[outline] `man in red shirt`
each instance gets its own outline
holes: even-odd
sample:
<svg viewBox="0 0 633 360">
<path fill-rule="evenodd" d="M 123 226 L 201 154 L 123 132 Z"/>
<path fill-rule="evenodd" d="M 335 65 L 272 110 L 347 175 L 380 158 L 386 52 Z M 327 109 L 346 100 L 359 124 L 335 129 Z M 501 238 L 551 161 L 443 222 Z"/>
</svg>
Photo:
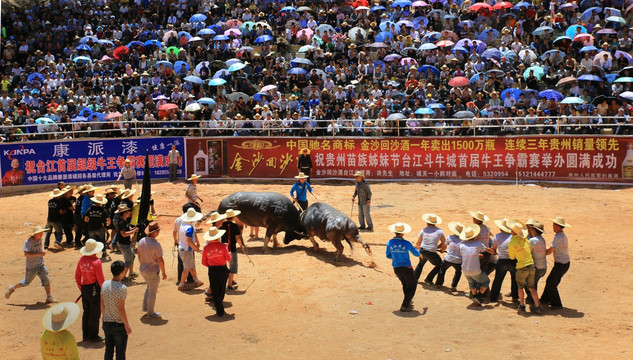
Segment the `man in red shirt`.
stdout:
<svg viewBox="0 0 633 360">
<path fill-rule="evenodd" d="M 96 255 L 103 250 L 104 244 L 93 239 L 88 239 L 85 244 L 86 245 L 79 250 L 82 255 L 76 267 L 75 278 L 76 282 L 81 292 L 83 308 L 84 310 L 82 320 L 83 341 L 99 342 L 103 339 L 98 335 L 99 331 L 99 322 L 101 314 L 100 303 L 101 287 L 105 279 L 102 270 L 102 262 Z"/>
<path fill-rule="evenodd" d="M 219 230 L 214 226 L 205 233 L 203 238 L 210 242 L 203 248 L 202 265 L 208 267 L 208 273 L 211 293 L 217 317 L 222 317 L 225 315 L 223 301 L 225 295 L 228 276 L 229 272 L 226 263 L 232 259 L 227 244 L 220 243 L 220 239 L 224 234 L 226 230 Z"/>
</svg>

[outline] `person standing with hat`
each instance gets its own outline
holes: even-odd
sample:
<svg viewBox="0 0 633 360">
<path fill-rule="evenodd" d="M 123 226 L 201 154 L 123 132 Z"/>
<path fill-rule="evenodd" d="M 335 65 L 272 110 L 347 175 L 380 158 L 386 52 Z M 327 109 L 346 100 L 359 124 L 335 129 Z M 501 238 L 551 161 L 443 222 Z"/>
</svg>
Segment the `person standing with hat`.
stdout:
<svg viewBox="0 0 633 360">
<path fill-rule="evenodd" d="M 47 254 L 43 250 L 42 238 L 44 233 L 51 230 L 40 226 L 35 226 L 32 232 L 24 244 L 24 253 L 26 260 L 25 278 L 19 283 L 15 285 L 9 285 L 7 291 L 5 292 L 5 296 L 8 300 L 15 290 L 22 287 L 28 286 L 37 275 L 40 279 L 42 285 L 45 289 L 46 293 L 46 303 L 56 303 L 57 301 L 52 297 L 51 292 L 49 275 L 48 270 L 44 264 L 43 257 Z"/>
<path fill-rule="evenodd" d="M 367 229 L 369 231 L 373 231 L 373 222 L 371 218 L 370 212 L 370 208 L 372 193 L 370 187 L 368 183 L 365 179 L 365 174 L 361 171 L 357 171 L 354 176 L 356 178 L 355 189 L 352 198 L 352 203 L 358 195 L 358 203 L 359 211 L 358 209 L 359 225 L 359 230 Z"/>
<path fill-rule="evenodd" d="M 73 234 L 74 216 L 73 214 L 75 209 L 76 199 L 73 195 L 74 188 L 76 187 L 68 185 L 64 187 L 66 191 L 62 197 L 60 198 L 61 208 L 63 212 L 62 215 L 62 228 L 64 233 L 66 237 L 66 246 L 73 246 L 74 237 Z"/>
<path fill-rule="evenodd" d="M 55 237 L 54 247 L 59 250 L 63 249 L 62 244 L 61 245 L 63 231 L 62 224 L 62 214 L 66 212 L 62 207 L 61 197 L 68 191 L 65 190 L 55 189 L 49 194 L 47 223 L 46 225 L 49 229 L 44 240 L 44 250 L 48 249 L 51 234 L 54 229 Z"/>
<path fill-rule="evenodd" d="M 180 283 L 181 276 L 183 271 L 183 263 L 178 253 L 179 239 L 179 235 L 180 227 L 182 224 L 182 216 L 176 218 L 174 222 L 173 233 L 174 249 L 172 250 L 176 252 L 176 257 L 178 262 L 177 271 L 178 271 L 177 276 L 176 283 L 177 287 Z M 186 279 L 186 283 L 194 283 L 193 277 L 190 273 Z M 173 251 L 172 254 L 173 256 Z"/>
<path fill-rule="evenodd" d="M 549 219 L 553 222 L 553 230 L 555 235 L 550 247 L 547 249 L 546 254 L 554 254 L 554 265 L 549 275 L 546 280 L 546 285 L 540 299 L 543 304 L 549 304 L 550 308 L 554 309 L 558 309 L 562 308 L 562 303 L 558 289 L 560 283 L 562 278 L 570 268 L 569 243 L 567 237 L 563 230 L 567 227 L 571 227 L 570 223 L 566 223 L 565 219 L 561 217 L 557 217 L 553 219 Z"/>
<path fill-rule="evenodd" d="M 77 344 L 75 337 L 68 329 L 78 318 L 80 310 L 78 305 L 72 302 L 64 302 L 56 305 L 47 310 L 42 320 L 43 325 L 45 329 L 40 337 L 40 343 L 42 358 L 44 360 L 57 360 L 62 359 L 75 360 L 79 360 Z"/>
<path fill-rule="evenodd" d="M 298 168 L 299 172 L 305 174 L 307 177 L 307 182 L 310 183 L 310 177 L 311 169 L 313 166 L 312 161 L 310 155 L 310 151 L 308 148 L 304 148 L 300 150 L 300 154 L 298 160 Z"/>
<path fill-rule="evenodd" d="M 75 274 L 75 280 L 81 293 L 83 309 L 82 325 L 83 341 L 88 341 L 99 342 L 102 340 L 99 336 L 100 302 L 101 287 L 105 279 L 103 273 L 101 260 L 96 255 L 103 250 L 104 244 L 96 241 L 93 239 L 88 239 L 84 247 L 80 248 L 81 257 L 77 264 Z"/>
<path fill-rule="evenodd" d="M 417 284 L 409 256 L 409 252 L 418 258 L 421 254 L 411 243 L 402 237 L 411 231 L 411 226 L 405 223 L 396 223 L 388 227 L 389 231 L 395 233 L 395 237 L 388 241 L 386 248 L 386 257 L 392 260 L 392 264 L 394 272 L 402 284 L 404 296 L 400 311 L 405 312 L 410 312 L 413 308 L 413 304 L 412 300 L 415 294 L 417 288 Z"/>
<path fill-rule="evenodd" d="M 482 301 L 483 294 L 487 291 L 490 281 L 488 276 L 480 267 L 480 254 L 486 251 L 491 251 L 491 249 L 486 247 L 480 242 L 475 240 L 480 230 L 478 224 L 472 224 L 464 227 L 459 237 L 461 241 L 459 247 L 459 251 L 462 261 L 462 272 L 468 280 L 471 297 L 474 303 L 480 305 Z"/>
<path fill-rule="evenodd" d="M 535 273 L 535 288 L 538 293 L 538 281 L 547 273 L 547 245 L 545 240 L 542 236 L 544 230 L 544 226 L 541 222 L 531 219 L 529 219 L 526 223 L 529 235 L 529 243 L 536 270 Z M 528 293 L 526 302 L 530 305 L 534 303 L 530 293 Z"/>
<path fill-rule="evenodd" d="M 218 229 L 225 230 L 225 234 L 222 237 L 221 242 L 228 245 L 231 256 L 231 260 L 229 262 L 229 273 L 227 289 L 234 290 L 237 288 L 237 284 L 234 280 L 235 275 L 238 273 L 237 248 L 238 243 L 244 254 L 248 256 L 241 234 L 242 230 L 239 225 L 235 222 L 235 218 L 242 212 L 238 210 L 228 209 L 224 215 L 226 218 Z"/>
<path fill-rule="evenodd" d="M 445 274 L 449 267 L 453 267 L 455 271 L 451 284 L 450 291 L 455 292 L 462 273 L 461 265 L 462 261 L 459 251 L 459 247 L 461 240 L 459 237 L 464 227 L 463 223 L 457 222 L 449 222 L 448 226 L 453 234 L 448 236 L 446 243 L 447 252 L 442 262 L 441 269 L 438 274 L 435 285 L 441 287 L 444 282 Z"/>
<path fill-rule="evenodd" d="M 541 313 L 541 308 L 535 286 L 535 274 L 536 270 L 529 243 L 527 238 L 528 234 L 526 227 L 521 223 L 515 220 L 508 220 L 507 225 L 512 230 L 512 238 L 508 247 L 509 258 L 517 260 L 516 269 L 516 280 L 518 288 L 519 302 L 517 309 L 519 313 L 526 311 L 525 300 L 525 294 L 524 289 L 527 289 L 535 301 L 534 306 L 530 310 L 535 313 Z"/>
<path fill-rule="evenodd" d="M 95 193 L 98 188 L 93 186 L 92 184 L 88 184 L 84 186 L 83 194 L 84 196 L 81 203 L 81 209 L 80 214 L 83 226 L 82 238 L 80 244 L 82 244 L 89 238 L 88 234 L 87 225 L 85 218 L 87 212 L 93 205 L 92 199 Z"/>
<path fill-rule="evenodd" d="M 290 191 L 290 195 L 292 198 L 293 203 L 298 203 L 302 211 L 305 211 L 308 207 L 307 192 L 309 191 L 314 197 L 313 191 L 310 185 L 306 180 L 308 176 L 301 172 L 294 178 L 299 180 L 293 184 Z"/>
<path fill-rule="evenodd" d="M 494 220 L 494 222 L 501 231 L 493 237 L 492 241 L 493 243 L 493 252 L 498 252 L 498 258 L 495 270 L 495 275 L 490 292 L 490 301 L 494 302 L 498 301 L 502 285 L 506 275 L 509 271 L 511 278 L 511 297 L 513 302 L 518 302 L 518 288 L 516 280 L 516 260 L 510 259 L 508 252 L 508 247 L 512 237 L 512 231 L 507 225 L 508 218 L 499 220 Z"/>
<path fill-rule="evenodd" d="M 108 257 L 105 248 L 105 242 L 106 228 L 110 223 L 110 219 L 107 211 L 103 206 L 108 202 L 103 195 L 96 195 L 90 199 L 93 204 L 85 214 L 84 219 L 86 226 L 88 237 L 104 244 L 102 251 L 102 258 Z"/>
<path fill-rule="evenodd" d="M 139 258 L 139 270 L 146 283 L 146 288 L 143 299 L 142 307 L 142 311 L 146 312 L 148 318 L 161 316 L 161 313 L 155 311 L 155 307 L 157 292 L 160 281 L 159 273 L 162 273 L 162 279 L 165 280 L 167 279 L 162 247 L 156 239 L 160 232 L 160 228 L 156 220 L 149 223 L 147 230 L 147 236 L 139 241 L 137 254 Z"/>
<path fill-rule="evenodd" d="M 116 351 L 117 359 L 125 359 L 128 336 L 132 331 L 127 316 L 125 305 L 125 301 L 127 297 L 127 287 L 120 282 L 124 276 L 125 267 L 122 261 L 117 260 L 112 263 L 110 268 L 113 278 L 104 282 L 101 293 L 101 308 L 103 327 L 105 338 L 105 349 L 104 360 L 113 360 L 115 349 Z"/>
<path fill-rule="evenodd" d="M 178 177 L 178 170 L 181 159 L 181 156 L 179 152 L 176 148 L 176 145 L 172 144 L 171 149 L 168 154 L 169 162 L 169 182 L 176 182 Z"/>
<path fill-rule="evenodd" d="M 191 207 L 197 212 L 201 212 L 201 204 L 197 201 L 204 202 L 204 201 L 197 193 L 197 186 L 198 180 L 200 176 L 196 174 L 192 174 L 188 180 L 192 182 L 187 186 L 185 194 L 187 199 L 187 203 L 183 207 L 183 212 L 187 213 L 187 209 Z"/>
<path fill-rule="evenodd" d="M 482 211 L 470 211 L 469 213 L 472 217 L 473 223 L 479 225 L 480 231 L 478 235 L 476 240 L 480 241 L 487 248 L 491 248 L 492 244 L 490 236 L 490 229 L 483 223 L 490 220 Z M 484 271 L 488 274 L 490 274 L 492 270 L 490 268 L 490 258 L 491 254 L 485 252 L 480 260 L 480 264 L 482 271 Z"/>
<path fill-rule="evenodd" d="M 134 245 L 132 238 L 138 231 L 138 227 L 132 228 L 130 224 L 130 221 L 132 214 L 131 210 L 126 203 L 121 203 L 116 212 L 119 216 L 116 225 L 116 243 L 119 247 L 122 253 L 126 269 L 124 274 L 128 276 L 130 281 L 138 275 L 133 271 L 134 265 Z"/>
<path fill-rule="evenodd" d="M 193 224 L 202 219 L 203 214 L 195 211 L 193 208 L 189 208 L 186 213 L 181 216 L 182 223 L 179 229 L 178 240 L 179 238 L 179 255 L 183 263 L 183 270 L 178 288 L 181 291 L 185 290 L 185 282 L 189 273 L 194 277 L 195 287 L 203 286 L 203 282 L 198 279 L 195 265 L 194 252 L 201 252 L 199 242 Z"/>
<path fill-rule="evenodd" d="M 131 189 L 132 187 L 132 181 L 138 182 L 137 181 L 135 168 L 131 165 L 131 160 L 129 159 L 125 159 L 124 164 L 124 165 L 121 169 L 121 171 L 116 181 L 120 181 L 121 177 L 123 177 L 123 182 L 125 190 L 126 189 Z"/>
<path fill-rule="evenodd" d="M 424 280 L 428 284 L 433 284 L 433 279 L 441 270 L 442 264 L 442 260 L 438 253 L 437 254 L 438 249 L 444 250 L 446 245 L 446 239 L 442 230 L 436 226 L 442 223 L 442 219 L 434 213 L 423 214 L 422 219 L 426 222 L 427 226 L 420 231 L 417 243 L 416 244 L 416 248 L 420 250 L 421 258 L 415 270 L 416 279 L 419 280 L 424 266 L 428 260 L 434 267 Z"/>
<path fill-rule="evenodd" d="M 227 280 L 229 275 L 229 271 L 226 264 L 227 262 L 231 261 L 231 256 L 227 244 L 220 243 L 220 238 L 225 234 L 225 230 L 220 230 L 213 226 L 204 234 L 203 239 L 209 241 L 204 248 L 202 258 L 202 265 L 208 267 L 208 274 L 212 300 L 218 317 L 223 317 L 225 314 L 223 300 L 225 296 Z"/>
</svg>

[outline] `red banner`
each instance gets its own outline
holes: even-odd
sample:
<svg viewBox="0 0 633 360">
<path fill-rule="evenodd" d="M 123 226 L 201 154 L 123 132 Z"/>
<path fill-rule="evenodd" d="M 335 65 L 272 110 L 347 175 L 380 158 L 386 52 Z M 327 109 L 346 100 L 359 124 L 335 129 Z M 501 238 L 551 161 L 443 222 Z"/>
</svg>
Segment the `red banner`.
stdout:
<svg viewBox="0 0 633 360">
<path fill-rule="evenodd" d="M 310 148 L 313 167 L 311 175 L 315 178 L 349 178 L 358 170 L 363 170 L 368 178 L 398 180 L 491 180 L 568 181 L 586 183 L 633 183 L 633 137 L 576 136 L 534 137 L 386 138 L 271 138 L 249 137 L 214 138 L 187 138 L 187 174 L 197 173 L 207 177 L 219 177 L 223 175 L 239 178 L 290 178 L 298 173 L 297 162 L 299 151 L 303 148 Z"/>
</svg>

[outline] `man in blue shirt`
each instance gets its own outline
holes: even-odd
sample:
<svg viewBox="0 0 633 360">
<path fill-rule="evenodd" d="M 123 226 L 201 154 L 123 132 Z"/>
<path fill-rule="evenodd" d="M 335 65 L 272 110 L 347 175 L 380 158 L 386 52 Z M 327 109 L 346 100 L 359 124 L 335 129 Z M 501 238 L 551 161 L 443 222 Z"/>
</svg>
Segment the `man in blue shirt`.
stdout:
<svg viewBox="0 0 633 360">
<path fill-rule="evenodd" d="M 293 203 L 298 203 L 303 211 L 307 210 L 308 205 L 307 194 L 308 190 L 314 197 L 313 191 L 310 185 L 306 180 L 309 177 L 302 172 L 300 172 L 298 176 L 293 177 L 299 180 L 291 187 L 290 194 L 293 199 Z"/>
<path fill-rule="evenodd" d="M 389 231 L 395 233 L 395 237 L 388 241 L 386 248 L 386 257 L 392 260 L 392 264 L 395 273 L 401 282 L 404 294 L 404 298 L 401 306 L 400 311 L 405 312 L 410 312 L 413 308 L 413 304 L 412 300 L 415 294 L 417 287 L 417 283 L 409 256 L 410 251 L 414 256 L 419 257 L 421 253 L 411 243 L 403 238 L 403 234 L 411 232 L 411 226 L 404 223 L 397 223 L 389 226 Z"/>
</svg>

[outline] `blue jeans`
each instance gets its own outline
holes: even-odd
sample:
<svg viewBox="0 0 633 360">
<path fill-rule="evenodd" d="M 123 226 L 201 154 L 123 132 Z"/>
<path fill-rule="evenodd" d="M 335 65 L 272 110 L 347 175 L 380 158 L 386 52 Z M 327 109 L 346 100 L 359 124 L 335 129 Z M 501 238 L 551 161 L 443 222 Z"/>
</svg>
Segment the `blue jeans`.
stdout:
<svg viewBox="0 0 633 360">
<path fill-rule="evenodd" d="M 369 228 L 373 228 L 373 222 L 371 218 L 370 211 L 370 206 L 369 204 L 368 206 L 366 202 L 364 203 L 359 203 L 359 215 L 358 213 L 359 219 L 359 227 L 364 228 L 366 223 L 368 229 Z"/>
<path fill-rule="evenodd" d="M 105 349 L 104 360 L 112 360 L 114 357 L 115 348 L 116 350 L 116 360 L 125 360 L 126 356 L 126 351 L 128 336 L 126 332 L 124 324 L 113 322 L 103 322 L 103 328 L 105 336 Z"/>
<path fill-rule="evenodd" d="M 47 221 L 46 227 L 47 226 L 51 230 L 47 231 L 44 243 L 44 248 L 48 248 L 50 243 L 50 237 L 52 232 L 54 231 L 55 235 L 55 243 L 61 245 L 63 231 L 62 224 L 61 222 L 55 222 Z"/>
</svg>

